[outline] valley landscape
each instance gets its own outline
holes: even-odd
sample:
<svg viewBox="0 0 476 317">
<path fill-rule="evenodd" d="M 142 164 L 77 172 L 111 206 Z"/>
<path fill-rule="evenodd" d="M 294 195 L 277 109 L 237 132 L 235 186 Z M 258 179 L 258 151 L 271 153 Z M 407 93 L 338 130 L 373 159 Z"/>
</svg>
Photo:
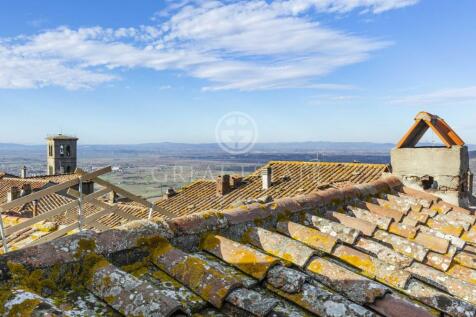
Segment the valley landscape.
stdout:
<svg viewBox="0 0 476 317">
<path fill-rule="evenodd" d="M 395 145 L 384 143 L 305 142 L 307 143 L 264 143 L 256 145 L 251 152 L 239 155 L 232 155 L 225 152 L 216 144 L 193 144 L 165 143 L 130 145 L 78 145 L 78 166 L 86 170 L 92 170 L 109 165 L 113 167 L 113 172 L 105 176 L 106 179 L 135 193 L 153 200 L 163 195 L 167 188 L 172 187 L 177 189 L 198 179 L 213 179 L 218 175 L 225 173 L 232 174 L 248 175 L 269 161 L 317 161 L 379 163 L 386 164 L 390 163 L 389 151 Z M 46 169 L 46 150 L 44 145 L 32 145 L 0 144 L 0 170 L 17 176 L 22 166 L 27 166 L 29 176 L 45 174 Z M 470 153 L 470 163 L 472 171 L 476 171 L 476 151 Z M 474 145 L 469 148 L 474 149 Z"/>
</svg>

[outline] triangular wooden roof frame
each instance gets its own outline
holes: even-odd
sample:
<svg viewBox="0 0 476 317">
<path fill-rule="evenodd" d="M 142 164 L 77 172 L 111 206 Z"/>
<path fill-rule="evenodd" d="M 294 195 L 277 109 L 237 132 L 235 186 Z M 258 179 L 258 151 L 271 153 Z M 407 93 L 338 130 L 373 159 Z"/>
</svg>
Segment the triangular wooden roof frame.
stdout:
<svg viewBox="0 0 476 317">
<path fill-rule="evenodd" d="M 415 118 L 415 122 L 411 128 L 407 132 L 397 145 L 397 148 L 408 148 L 415 147 L 420 140 L 429 128 L 437 135 L 446 147 L 461 146 L 465 144 L 464 142 L 448 124 L 441 118 L 426 112 L 419 112 Z"/>
</svg>

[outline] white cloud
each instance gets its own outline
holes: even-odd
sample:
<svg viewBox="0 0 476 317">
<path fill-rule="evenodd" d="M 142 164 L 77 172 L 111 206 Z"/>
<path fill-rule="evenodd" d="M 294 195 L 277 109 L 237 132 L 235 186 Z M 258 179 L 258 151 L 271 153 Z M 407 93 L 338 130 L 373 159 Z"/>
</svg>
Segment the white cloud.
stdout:
<svg viewBox="0 0 476 317">
<path fill-rule="evenodd" d="M 451 105 L 456 103 L 460 104 L 470 102 L 474 104 L 476 103 L 476 86 L 468 86 L 470 87 L 456 88 L 444 89 L 421 94 L 406 96 L 392 99 L 392 103 L 398 105 L 420 106 L 439 105 Z"/>
<path fill-rule="evenodd" d="M 155 25 L 147 25 L 131 28 L 108 29 L 100 27 L 73 29 L 62 27 L 30 36 L 22 35 L 14 38 L 0 39 L 0 88 L 29 88 L 53 85 L 73 89 L 92 87 L 119 78 L 117 70 L 144 68 L 156 70 L 175 70 L 207 81 L 206 90 L 236 89 L 249 90 L 306 87 L 319 87 L 315 80 L 341 67 L 366 60 L 371 53 L 390 44 L 386 41 L 359 36 L 320 25 L 313 14 L 315 10 L 328 13 L 345 13 L 355 10 L 366 11 L 374 14 L 415 4 L 417 0 L 278 0 L 268 2 L 261 0 L 247 0 L 237 2 L 223 0 L 219 1 L 185 1 L 172 3 L 168 8 L 155 16 Z M 321 90 L 330 84 L 320 84 Z"/>
</svg>

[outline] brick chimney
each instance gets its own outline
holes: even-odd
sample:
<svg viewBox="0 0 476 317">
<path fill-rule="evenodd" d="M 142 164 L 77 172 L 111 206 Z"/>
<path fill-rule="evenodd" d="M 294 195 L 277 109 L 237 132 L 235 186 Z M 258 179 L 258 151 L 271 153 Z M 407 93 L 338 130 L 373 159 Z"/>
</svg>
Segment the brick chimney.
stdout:
<svg viewBox="0 0 476 317">
<path fill-rule="evenodd" d="M 112 191 L 110 193 L 109 191 L 108 198 L 108 202 L 112 204 L 116 203 L 117 201 L 118 196 L 117 196 L 116 192 Z"/>
<path fill-rule="evenodd" d="M 266 167 L 268 168 L 264 168 L 261 173 L 262 181 L 262 189 L 265 190 L 269 189 L 271 187 L 272 183 L 272 171 L 271 167 Z"/>
<path fill-rule="evenodd" d="M 232 189 L 230 185 L 230 175 L 226 174 L 225 175 L 219 176 L 217 177 L 216 182 L 216 188 L 217 196 L 222 196 L 227 194 L 232 191 L 230 190 Z"/>
<path fill-rule="evenodd" d="M 21 190 L 20 195 L 21 197 L 31 194 L 32 191 L 31 184 L 23 184 Z"/>
<path fill-rule="evenodd" d="M 17 199 L 20 195 L 20 191 L 18 187 L 14 186 L 13 186 L 7 194 L 7 202 L 10 202 Z"/>
<path fill-rule="evenodd" d="M 27 167 L 25 166 L 23 166 L 20 171 L 20 176 L 23 180 L 24 179 L 27 177 Z"/>
<path fill-rule="evenodd" d="M 176 192 L 174 188 L 171 187 L 167 189 L 165 195 L 164 195 L 166 199 L 170 198 L 176 195 Z"/>
<path fill-rule="evenodd" d="M 237 188 L 242 184 L 243 178 L 242 176 L 238 175 L 232 175 L 231 178 L 231 186 L 233 189 Z"/>
</svg>

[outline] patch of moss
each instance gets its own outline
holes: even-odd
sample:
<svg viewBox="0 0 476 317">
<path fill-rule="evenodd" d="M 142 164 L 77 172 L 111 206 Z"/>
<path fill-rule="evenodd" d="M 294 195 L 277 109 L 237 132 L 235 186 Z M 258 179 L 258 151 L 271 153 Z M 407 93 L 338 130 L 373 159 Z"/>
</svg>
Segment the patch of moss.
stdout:
<svg viewBox="0 0 476 317">
<path fill-rule="evenodd" d="M 169 244 L 169 242 L 165 239 L 160 236 L 152 236 L 150 237 L 144 237 L 137 239 L 136 245 L 139 247 L 145 247 L 150 250 L 157 248 L 161 248 Z"/>
<path fill-rule="evenodd" d="M 37 269 L 30 272 L 30 271 L 21 264 L 9 261 L 7 264 L 11 275 L 11 279 L 15 287 L 41 295 L 46 292 L 50 293 L 53 292 L 58 291 L 56 280 L 55 280 L 50 276 L 48 276 L 47 272 L 42 270 Z"/>
</svg>

